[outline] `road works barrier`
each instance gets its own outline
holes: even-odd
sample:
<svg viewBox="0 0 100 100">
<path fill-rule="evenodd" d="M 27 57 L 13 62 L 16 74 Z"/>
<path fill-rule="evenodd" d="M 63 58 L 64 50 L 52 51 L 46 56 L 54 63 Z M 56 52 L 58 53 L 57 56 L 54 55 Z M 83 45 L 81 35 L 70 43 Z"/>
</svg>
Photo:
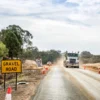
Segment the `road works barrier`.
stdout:
<svg viewBox="0 0 100 100">
<path fill-rule="evenodd" d="M 8 87 L 6 95 L 5 100 L 12 100 L 12 98 L 11 94 L 12 90 L 11 87 Z"/>
<path fill-rule="evenodd" d="M 86 68 L 86 66 L 84 66 L 84 71 Z"/>
<path fill-rule="evenodd" d="M 46 70 L 44 68 L 42 71 L 42 74 L 46 74 Z"/>
<path fill-rule="evenodd" d="M 99 75 L 100 73 L 100 67 L 98 73 Z"/>
<path fill-rule="evenodd" d="M 48 71 L 48 70 L 47 66 L 45 69 Z"/>
</svg>

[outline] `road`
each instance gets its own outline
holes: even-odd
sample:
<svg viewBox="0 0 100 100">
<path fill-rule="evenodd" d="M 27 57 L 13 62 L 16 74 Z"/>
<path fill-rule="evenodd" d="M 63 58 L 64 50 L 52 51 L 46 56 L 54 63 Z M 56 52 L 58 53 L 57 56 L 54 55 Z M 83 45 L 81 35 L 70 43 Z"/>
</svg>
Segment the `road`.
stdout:
<svg viewBox="0 0 100 100">
<path fill-rule="evenodd" d="M 94 99 L 95 100 L 100 100 L 100 75 L 93 72 L 87 70 L 77 69 L 65 69 L 66 73 L 68 74 L 68 73 L 77 80 L 78 84 L 81 84 L 82 88 L 83 86 L 87 93 L 89 93 Z"/>
<path fill-rule="evenodd" d="M 37 90 L 36 94 L 33 99 L 34 100 L 88 100 L 88 98 L 83 94 L 85 93 L 82 93 L 80 89 L 75 86 L 74 83 L 71 82 L 66 76 L 64 71 L 62 71 L 64 70 L 58 67 L 55 67 L 51 69 L 51 70 L 42 81 L 39 86 Z M 67 74 L 67 71 L 66 72 Z"/>
</svg>

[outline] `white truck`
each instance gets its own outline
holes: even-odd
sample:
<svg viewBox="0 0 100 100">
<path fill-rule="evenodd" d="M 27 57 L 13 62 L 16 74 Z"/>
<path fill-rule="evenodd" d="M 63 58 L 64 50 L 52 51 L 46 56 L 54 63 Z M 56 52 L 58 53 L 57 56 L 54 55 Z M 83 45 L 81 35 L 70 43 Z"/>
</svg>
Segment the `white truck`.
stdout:
<svg viewBox="0 0 100 100">
<path fill-rule="evenodd" d="M 79 68 L 79 54 L 77 53 L 68 53 L 66 59 L 64 61 L 64 66 L 67 68 Z"/>
</svg>

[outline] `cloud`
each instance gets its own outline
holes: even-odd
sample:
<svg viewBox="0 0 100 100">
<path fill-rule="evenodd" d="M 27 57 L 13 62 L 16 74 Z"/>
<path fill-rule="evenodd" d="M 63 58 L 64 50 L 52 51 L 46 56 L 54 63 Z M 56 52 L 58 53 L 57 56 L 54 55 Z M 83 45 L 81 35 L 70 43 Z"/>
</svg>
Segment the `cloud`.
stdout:
<svg viewBox="0 0 100 100">
<path fill-rule="evenodd" d="M 21 1 L 15 0 L 5 0 L 0 2 L 0 15 L 9 16 L 31 16 L 41 18 L 50 19 L 66 21 L 69 21 L 69 23 L 74 24 L 78 24 L 83 25 L 90 26 L 91 24 L 87 22 L 87 20 L 91 22 L 91 20 L 95 18 L 96 15 L 98 18 L 100 10 L 99 11 L 100 7 L 100 6 L 95 4 L 99 4 L 100 2 L 100 0 L 91 1 L 89 0 L 45 0 L 47 1 L 43 0 L 19 0 Z M 55 6 L 54 4 L 53 2 L 55 2 Z M 93 25 L 95 24 L 94 22 Z"/>
<path fill-rule="evenodd" d="M 68 2 L 67 1 L 65 5 L 67 6 L 65 7 L 78 7 L 80 5 L 78 3 Z"/>
<path fill-rule="evenodd" d="M 100 39 L 99 41 L 100 34 L 99 36 L 100 28 L 99 30 L 100 22 L 100 13 L 99 15 L 100 9 L 100 0 L 19 0 L 0 0 L 0 29 L 7 27 L 8 25 L 15 24 L 19 25 L 23 28 L 28 30 L 32 33 L 34 37 L 33 41 L 33 45 L 34 45 L 38 46 L 41 50 L 54 49 L 60 49 L 63 51 L 67 51 L 65 50 L 72 51 L 77 51 L 88 50 L 94 53 L 100 53 L 99 49 Z"/>
<path fill-rule="evenodd" d="M 52 3 L 55 4 L 61 4 L 66 2 L 68 0 L 52 0 Z"/>
</svg>

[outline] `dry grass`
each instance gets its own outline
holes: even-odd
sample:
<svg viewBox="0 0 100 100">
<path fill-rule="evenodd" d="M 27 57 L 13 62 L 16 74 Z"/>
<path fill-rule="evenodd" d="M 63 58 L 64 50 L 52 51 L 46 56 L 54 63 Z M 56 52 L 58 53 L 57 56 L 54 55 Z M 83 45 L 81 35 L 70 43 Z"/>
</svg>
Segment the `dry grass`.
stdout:
<svg viewBox="0 0 100 100">
<path fill-rule="evenodd" d="M 28 84 L 18 85 L 18 89 L 19 90 L 15 91 L 15 78 L 11 78 L 13 79 L 7 81 L 6 83 L 6 87 L 8 87 L 10 85 L 12 88 L 13 89 L 12 94 L 12 100 L 30 100 L 31 96 L 35 94 L 36 87 L 37 87 L 40 81 L 40 80 L 45 76 L 41 74 L 41 70 L 38 70 L 38 72 L 31 70 L 32 71 L 26 70 L 24 70 L 23 73 L 18 76 L 18 82 L 24 82 L 22 81 L 27 82 L 28 82 Z M 0 100 L 4 100 L 6 93 L 3 89 L 3 84 L 1 85 L 0 94 Z"/>
</svg>

